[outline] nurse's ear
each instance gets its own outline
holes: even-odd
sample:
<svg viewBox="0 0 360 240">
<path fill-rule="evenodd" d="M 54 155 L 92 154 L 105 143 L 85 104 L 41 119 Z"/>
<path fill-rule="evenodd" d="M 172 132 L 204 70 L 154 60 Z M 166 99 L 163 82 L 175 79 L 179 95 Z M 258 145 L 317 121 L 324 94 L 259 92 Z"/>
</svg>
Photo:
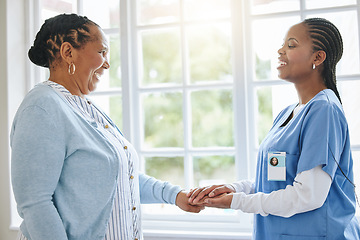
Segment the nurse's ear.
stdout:
<svg viewBox="0 0 360 240">
<path fill-rule="evenodd" d="M 315 69 L 317 68 L 325 61 L 326 57 L 326 52 L 322 50 L 319 50 L 313 53 L 313 68 Z"/>
</svg>

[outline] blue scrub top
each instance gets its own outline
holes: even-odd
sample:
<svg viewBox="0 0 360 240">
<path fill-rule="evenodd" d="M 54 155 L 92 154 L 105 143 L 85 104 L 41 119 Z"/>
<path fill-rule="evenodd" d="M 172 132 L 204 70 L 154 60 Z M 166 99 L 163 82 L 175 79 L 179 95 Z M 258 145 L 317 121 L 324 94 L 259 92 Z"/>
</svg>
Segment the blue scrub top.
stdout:
<svg viewBox="0 0 360 240">
<path fill-rule="evenodd" d="M 356 202 L 353 185 L 347 180 L 338 167 L 336 161 L 339 162 L 341 168 L 348 178 L 353 182 L 353 162 L 350 147 L 350 142 L 347 122 L 343 112 L 341 104 L 332 90 L 327 89 L 320 92 L 304 106 L 305 107 L 285 125 L 287 120 L 296 106 L 296 104 L 287 107 L 277 116 L 271 129 L 260 146 L 257 165 L 256 182 L 255 191 L 267 193 L 281 189 L 285 189 L 287 185 L 292 185 L 295 177 L 299 173 L 313 168 L 319 165 L 323 165 L 323 170 L 331 176 L 332 184 L 326 200 L 323 206 L 312 211 L 298 214 L 288 218 L 271 215 L 263 217 L 259 214 L 255 215 L 254 224 L 254 240 L 276 240 L 280 239 L 303 240 L 331 239 L 335 240 L 348 239 L 360 239 L 360 228 L 355 215 Z M 268 152 L 286 152 L 286 181 L 268 181 L 267 173 L 268 163 Z"/>
</svg>

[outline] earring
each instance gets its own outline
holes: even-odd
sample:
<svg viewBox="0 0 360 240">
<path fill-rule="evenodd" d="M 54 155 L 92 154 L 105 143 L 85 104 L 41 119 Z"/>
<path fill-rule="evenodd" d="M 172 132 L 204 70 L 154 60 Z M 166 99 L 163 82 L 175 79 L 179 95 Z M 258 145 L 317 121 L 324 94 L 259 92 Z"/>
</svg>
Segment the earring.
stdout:
<svg viewBox="0 0 360 240">
<path fill-rule="evenodd" d="M 316 67 L 314 63 L 312 66 L 312 69 L 315 69 Z"/>
<path fill-rule="evenodd" d="M 72 62 L 69 66 L 68 71 L 69 75 L 74 75 L 76 68 L 75 69 L 75 64 L 73 63 Z"/>
</svg>

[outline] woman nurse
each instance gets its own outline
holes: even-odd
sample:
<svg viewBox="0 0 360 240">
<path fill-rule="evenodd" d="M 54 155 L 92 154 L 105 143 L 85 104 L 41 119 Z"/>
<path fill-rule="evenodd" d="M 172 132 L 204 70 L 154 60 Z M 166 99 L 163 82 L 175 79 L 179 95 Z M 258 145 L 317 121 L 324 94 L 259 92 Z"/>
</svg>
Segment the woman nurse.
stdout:
<svg viewBox="0 0 360 240">
<path fill-rule="evenodd" d="M 259 148 L 255 183 L 246 180 L 231 184 L 217 185 L 192 190 L 188 195 L 190 203 L 195 204 L 202 203 L 206 206 L 213 207 L 238 209 L 248 213 L 255 213 L 253 238 L 258 240 L 297 239 L 360 239 L 360 226 L 355 216 L 356 200 L 353 182 L 353 161 L 351 153 L 348 127 L 337 88 L 335 72 L 336 66 L 342 55 L 343 45 L 341 36 L 337 28 L 329 21 L 319 18 L 311 18 L 293 26 L 288 30 L 283 46 L 278 50 L 279 58 L 278 74 L 280 78 L 293 83 L 297 91 L 299 102 L 284 109 L 276 118 L 271 129 Z M 278 158 L 278 163 L 275 167 L 270 163 L 273 157 Z"/>
</svg>

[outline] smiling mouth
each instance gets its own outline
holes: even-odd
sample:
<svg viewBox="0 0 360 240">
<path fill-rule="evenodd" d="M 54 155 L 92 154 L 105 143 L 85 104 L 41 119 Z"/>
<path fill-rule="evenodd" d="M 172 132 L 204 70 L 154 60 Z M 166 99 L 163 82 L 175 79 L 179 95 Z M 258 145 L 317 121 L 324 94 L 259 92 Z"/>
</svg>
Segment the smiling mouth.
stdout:
<svg viewBox="0 0 360 240">
<path fill-rule="evenodd" d="M 281 67 L 288 65 L 286 64 L 288 63 L 280 60 L 279 60 L 278 64 L 278 68 Z"/>
<path fill-rule="evenodd" d="M 100 79 L 101 75 L 98 73 L 94 73 L 94 76 L 98 79 Z"/>
</svg>

